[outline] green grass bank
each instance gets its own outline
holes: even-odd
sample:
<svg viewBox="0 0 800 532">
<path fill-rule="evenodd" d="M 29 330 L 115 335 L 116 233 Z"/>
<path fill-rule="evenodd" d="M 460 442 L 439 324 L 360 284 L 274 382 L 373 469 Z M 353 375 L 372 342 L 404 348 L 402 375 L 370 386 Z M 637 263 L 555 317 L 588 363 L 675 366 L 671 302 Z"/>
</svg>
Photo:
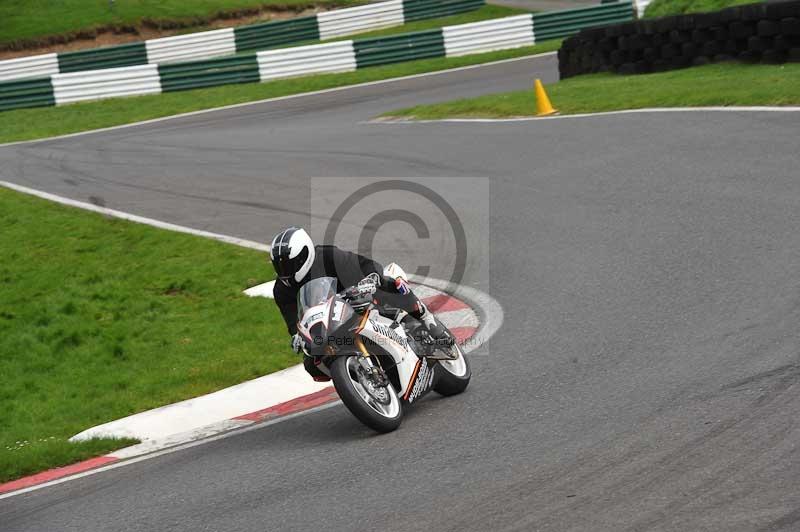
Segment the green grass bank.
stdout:
<svg viewBox="0 0 800 532">
<path fill-rule="evenodd" d="M 721 106 L 763 105 L 774 106 L 800 104 L 800 64 L 772 65 L 752 65 L 724 63 L 648 75 L 626 76 L 605 73 L 574 77 L 545 87 L 553 106 L 563 114 L 571 114 L 660 107 Z M 495 94 L 431 105 L 424 105 L 388 112 L 384 116 L 410 119 L 431 120 L 450 118 L 504 118 L 534 116 L 536 112 L 536 103 L 532 90 Z"/>
<path fill-rule="evenodd" d="M 182 28 L 202 27 L 212 20 L 235 17 L 238 13 L 254 12 L 263 9 L 294 11 L 321 6 L 332 8 L 365 3 L 358 0 L 126 0 L 7 0 L 0 3 L 0 47 L 8 48 L 14 45 L 55 43 L 81 33 L 87 34 L 102 28 L 137 27 L 147 25 L 151 27 Z"/>
<path fill-rule="evenodd" d="M 91 457 L 133 443 L 128 440 L 97 440 L 75 445 L 66 439 L 89 427 L 152 408 L 200 395 L 297 364 L 297 358 L 288 348 L 284 323 L 271 299 L 245 297 L 241 291 L 274 275 L 264 253 L 194 236 L 165 231 L 47 202 L 0 187 L 0 321 L 0 458 L 0 482 Z"/>
<path fill-rule="evenodd" d="M 654 0 L 647 7 L 643 18 L 654 18 L 673 15 L 678 15 L 690 13 L 711 12 L 738 5 L 753 3 L 753 0 Z"/>
</svg>

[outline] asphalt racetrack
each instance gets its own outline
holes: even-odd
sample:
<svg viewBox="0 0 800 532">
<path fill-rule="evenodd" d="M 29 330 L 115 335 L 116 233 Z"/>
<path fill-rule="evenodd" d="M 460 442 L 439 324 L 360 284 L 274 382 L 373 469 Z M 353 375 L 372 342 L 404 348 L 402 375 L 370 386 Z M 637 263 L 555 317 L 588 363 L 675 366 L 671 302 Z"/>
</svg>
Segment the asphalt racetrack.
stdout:
<svg viewBox="0 0 800 532">
<path fill-rule="evenodd" d="M 376 437 L 340 405 L 188 449 L 0 501 L 0 531 L 333 531 L 680 530 L 759 531 L 800 529 L 800 358 L 800 142 L 797 113 L 725 112 L 648 113 L 508 123 L 375 124 L 370 118 L 397 107 L 527 87 L 534 77 L 555 80 L 555 58 L 550 56 L 419 78 L 253 105 L 83 136 L 0 148 L 0 179 L 182 225 L 263 241 L 283 225 L 308 223 L 310 177 L 485 177 L 490 181 L 489 241 L 469 243 L 488 262 L 489 282 L 468 267 L 463 281 L 491 293 L 505 308 L 505 324 L 489 344 L 472 354 L 474 379 L 464 396 L 423 400 L 395 433 Z"/>
</svg>

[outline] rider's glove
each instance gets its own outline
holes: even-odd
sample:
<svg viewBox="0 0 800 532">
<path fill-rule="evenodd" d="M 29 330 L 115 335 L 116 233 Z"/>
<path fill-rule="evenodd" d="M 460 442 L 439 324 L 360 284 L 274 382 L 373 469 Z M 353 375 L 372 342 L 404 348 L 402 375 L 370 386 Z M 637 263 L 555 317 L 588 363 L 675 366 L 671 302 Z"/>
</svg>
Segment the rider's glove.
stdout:
<svg viewBox="0 0 800 532">
<path fill-rule="evenodd" d="M 373 273 L 361 280 L 357 285 L 358 291 L 363 295 L 373 295 L 377 290 L 379 282 L 379 278 L 378 275 Z"/>
<path fill-rule="evenodd" d="M 305 344 L 303 339 L 298 332 L 292 336 L 292 348 L 295 353 L 299 354 L 303 352 L 304 344 Z"/>
</svg>

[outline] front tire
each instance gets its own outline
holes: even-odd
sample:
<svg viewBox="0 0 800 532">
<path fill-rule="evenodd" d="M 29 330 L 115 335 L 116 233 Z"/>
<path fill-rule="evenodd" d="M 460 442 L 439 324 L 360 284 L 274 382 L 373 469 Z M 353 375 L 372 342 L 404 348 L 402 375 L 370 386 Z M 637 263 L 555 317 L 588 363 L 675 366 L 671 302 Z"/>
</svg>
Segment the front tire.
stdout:
<svg viewBox="0 0 800 532">
<path fill-rule="evenodd" d="M 330 366 L 330 371 L 334 386 L 341 400 L 354 416 L 365 425 L 378 432 L 385 433 L 396 430 L 401 423 L 403 415 L 402 405 L 392 384 L 388 383 L 385 389 L 388 395 L 388 403 L 384 404 L 376 400 L 362 384 L 358 376 L 359 364 L 355 356 L 340 356 L 335 358 Z"/>
</svg>

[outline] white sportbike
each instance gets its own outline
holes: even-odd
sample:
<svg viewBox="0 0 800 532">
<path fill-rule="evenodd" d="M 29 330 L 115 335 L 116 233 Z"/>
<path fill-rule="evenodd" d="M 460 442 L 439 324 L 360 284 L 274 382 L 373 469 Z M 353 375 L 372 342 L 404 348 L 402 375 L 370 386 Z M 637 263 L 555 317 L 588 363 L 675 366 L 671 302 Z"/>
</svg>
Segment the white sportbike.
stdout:
<svg viewBox="0 0 800 532">
<path fill-rule="evenodd" d="M 356 285 L 337 294 L 337 278 L 326 277 L 313 280 L 302 286 L 298 294 L 298 331 L 305 340 L 304 350 L 322 372 L 330 376 L 341 400 L 356 418 L 369 427 L 380 432 L 394 431 L 402 421 L 404 409 L 432 390 L 447 396 L 463 392 L 469 384 L 472 372 L 467 358 L 457 343 L 445 345 L 430 338 L 425 327 L 401 310 L 378 307 L 373 300 L 378 278 L 374 274 Z"/>
</svg>

